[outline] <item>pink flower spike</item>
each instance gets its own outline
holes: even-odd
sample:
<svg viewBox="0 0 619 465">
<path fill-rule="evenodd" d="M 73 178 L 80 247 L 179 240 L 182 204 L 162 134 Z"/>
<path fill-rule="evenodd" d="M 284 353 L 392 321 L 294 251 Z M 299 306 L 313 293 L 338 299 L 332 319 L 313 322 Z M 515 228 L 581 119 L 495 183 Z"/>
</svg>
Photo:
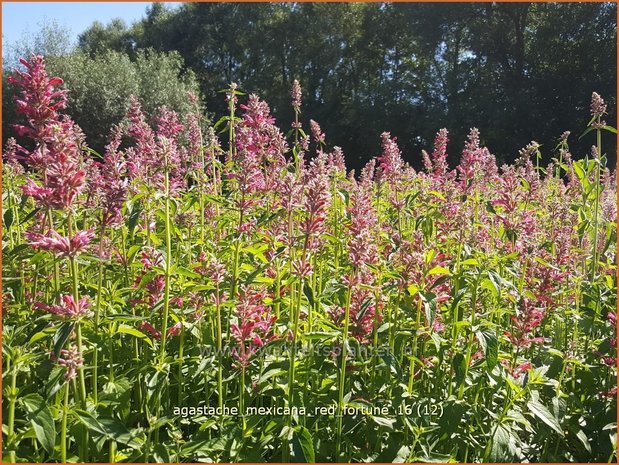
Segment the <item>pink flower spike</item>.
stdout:
<svg viewBox="0 0 619 465">
<path fill-rule="evenodd" d="M 161 332 L 155 329 L 148 321 L 143 321 L 139 328 L 139 329 L 146 332 L 152 336 L 154 338 L 158 340 L 161 339 Z"/>
<path fill-rule="evenodd" d="M 26 233 L 26 236 L 31 246 L 36 249 L 41 249 L 50 251 L 54 253 L 58 256 L 70 257 L 74 257 L 84 251 L 91 241 L 94 236 L 94 232 L 92 229 L 78 232 L 72 239 L 61 235 L 53 229 L 44 234 L 34 233 Z"/>
<path fill-rule="evenodd" d="M 34 308 L 40 310 L 45 311 L 63 318 L 74 319 L 78 319 L 88 314 L 90 305 L 88 297 L 81 298 L 77 304 L 72 295 L 62 295 L 61 297 L 62 305 L 48 305 L 40 302 L 34 303 Z"/>
<path fill-rule="evenodd" d="M 182 327 L 182 323 L 180 322 L 177 323 L 168 329 L 168 333 L 167 334 L 168 337 L 174 337 L 179 335 L 181 331 Z"/>
<path fill-rule="evenodd" d="M 78 369 L 83 366 L 84 361 L 81 354 L 76 347 L 70 347 L 69 349 L 65 349 L 61 350 L 58 358 L 54 360 L 58 362 L 59 365 L 66 368 L 66 372 L 64 376 L 65 380 L 68 381 L 72 380 L 76 375 Z"/>
<path fill-rule="evenodd" d="M 295 79 L 293 82 L 291 93 L 292 100 L 292 104 L 294 111 L 298 113 L 300 111 L 302 94 L 301 85 L 300 87 L 299 81 Z"/>
</svg>

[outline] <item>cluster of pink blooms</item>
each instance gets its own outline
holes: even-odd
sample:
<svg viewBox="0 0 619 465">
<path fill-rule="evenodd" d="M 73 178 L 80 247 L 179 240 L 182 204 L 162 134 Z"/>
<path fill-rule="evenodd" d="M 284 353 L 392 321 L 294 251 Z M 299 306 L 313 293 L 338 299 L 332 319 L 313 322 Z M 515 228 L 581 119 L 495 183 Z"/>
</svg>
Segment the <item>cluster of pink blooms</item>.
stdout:
<svg viewBox="0 0 619 465">
<path fill-rule="evenodd" d="M 448 132 L 446 128 L 441 128 L 437 134 L 434 141 L 434 149 L 430 157 L 424 149 L 422 152 L 422 158 L 424 163 L 424 167 L 428 173 L 432 173 L 434 177 L 441 178 L 446 175 L 448 171 L 447 156 Z"/>
<path fill-rule="evenodd" d="M 47 250 L 60 257 L 68 257 L 73 259 L 87 248 L 94 236 L 93 230 L 71 231 L 73 226 L 70 221 L 66 226 L 70 232 L 68 236 L 61 235 L 54 227 L 53 210 L 75 211 L 78 204 L 78 197 L 87 187 L 87 174 L 84 168 L 85 161 L 83 156 L 84 136 L 78 126 L 68 117 L 59 113 L 67 104 L 67 91 L 57 88 L 64 83 L 60 78 L 47 76 L 43 57 L 34 55 L 30 61 L 20 60 L 26 71 L 18 71 L 8 81 L 22 90 L 16 102 L 18 112 L 25 116 L 26 124 L 14 126 L 20 136 L 29 138 L 34 146 L 30 151 L 11 141 L 12 162 L 15 167 L 19 158 L 32 170 L 21 187 L 24 195 L 33 199 L 40 211 L 33 225 L 25 233 L 25 238 L 34 249 Z M 89 304 L 87 297 L 76 301 L 73 296 L 61 295 L 59 304 L 50 305 L 39 302 L 34 302 L 34 307 L 64 318 L 79 319 L 88 314 Z M 58 363 L 68 369 L 64 379 L 72 379 L 83 362 L 81 355 L 75 347 L 61 351 Z"/>
<path fill-rule="evenodd" d="M 293 108 L 296 113 L 300 112 L 302 93 L 301 87 L 299 81 L 295 79 L 293 83 L 291 91 L 292 103 Z"/>
<path fill-rule="evenodd" d="M 175 211 L 174 225 L 192 233 L 200 214 L 207 220 L 209 241 L 213 256 L 190 249 L 189 268 L 215 290 L 185 292 L 174 282 L 172 306 L 196 309 L 190 317 L 199 321 L 212 305 L 219 307 L 230 297 L 235 298 L 235 318 L 229 328 L 236 345 L 233 355 L 238 367 L 247 367 L 261 347 L 276 337 L 275 318 L 267 298 L 281 302 L 291 284 L 278 280 L 279 290 L 237 285 L 245 267 L 231 280 L 231 254 L 217 256 L 219 232 L 227 230 L 243 245 L 257 237 L 265 247 L 264 274 L 275 281 L 284 268 L 307 284 L 318 279 L 343 281 L 350 291 L 350 333 L 363 344 L 369 343 L 382 319 L 383 307 L 394 303 L 389 288 L 404 296 L 412 288 L 413 311 L 423 311 L 423 305 L 434 305 L 433 319 L 424 323 L 433 332 L 444 331 L 444 308 L 455 295 L 450 272 L 461 259 L 476 252 L 513 255 L 515 264 L 526 270 L 522 283 L 524 290 L 502 340 L 522 350 L 547 341 L 540 335 L 543 322 L 565 302 L 562 293 L 581 277 L 575 264 L 584 261 L 588 237 L 579 242 L 572 228 L 579 219 L 569 203 L 583 196 L 567 146 L 568 132 L 562 136 L 562 162 L 568 169 L 568 183 L 559 177 L 542 178 L 531 160 L 541 148 L 534 140 L 521 151 L 517 165 L 498 168 L 494 154 L 481 145 L 479 130 L 471 128 L 459 165 L 450 171 L 448 163 L 448 130 L 442 129 L 435 135 L 433 153 L 422 153 L 425 172 L 416 172 L 404 160 L 396 138 L 387 132 L 381 133 L 381 153 L 363 168 L 358 179 L 347 173 L 341 148 L 327 149 L 326 137 L 317 121 L 309 120 L 311 139 L 295 130 L 296 166 L 289 156 L 288 141 L 276 125 L 268 104 L 252 94 L 239 108 L 242 112 L 230 122 L 236 136 L 219 179 L 217 157 L 223 152 L 212 127 L 203 141 L 198 110 L 184 118 L 164 107 L 159 109 L 151 126 L 137 99 L 131 99 L 126 122 L 113 128 L 101 162 L 84 157 L 84 137 L 71 119 L 59 113 L 67 104 L 66 91 L 58 89 L 63 80 L 48 77 L 42 57 L 35 57 L 10 80 L 22 90 L 17 106 L 28 122 L 16 129 L 34 143 L 31 151 L 10 140 L 5 155 L 14 172 L 20 172 L 24 162 L 30 170 L 21 191 L 42 209 L 25 237 L 32 247 L 73 259 L 86 251 L 95 237 L 95 229 L 73 230 L 76 223 L 54 224 L 54 209 L 75 213 L 80 205 L 96 210 L 95 222 L 101 232 L 100 249 L 114 249 L 113 235 L 124 223 L 123 212 L 129 195 L 140 194 L 144 203 L 156 202 L 167 178 L 171 195 L 181 198 L 195 180 L 198 192 L 211 192 L 212 186 L 226 187 L 225 196 L 214 188 L 213 201 L 229 202 L 239 219 L 237 225 L 222 216 L 210 201 L 197 216 L 195 211 Z M 149 205 L 141 213 L 139 225 L 149 246 L 141 245 L 130 305 L 149 311 L 151 321 L 161 321 L 156 309 L 164 295 L 163 255 L 149 233 L 157 227 L 157 219 Z M 65 319 L 81 319 L 90 313 L 90 299 L 61 295 L 57 304 L 38 303 L 39 296 L 30 296 L 35 308 Z M 601 214 L 606 221 L 617 221 L 612 175 L 604 172 Z M 183 320 L 159 330 L 146 319 L 137 326 L 154 339 L 182 334 Z M 57 362 L 67 368 L 66 379 L 72 379 L 84 360 L 74 347 L 62 351 Z M 591 107 L 595 127 L 605 126 L 606 103 L 594 92 Z M 502 361 L 515 379 L 533 367 L 530 361 Z M 301 106 L 301 87 L 295 79 L 291 93 L 293 110 L 298 118 Z M 341 325 L 346 310 L 340 304 L 329 309 L 332 320 Z M 236 84 L 226 94 L 231 111 L 237 110 Z M 609 367 L 617 364 L 613 354 L 597 354 Z M 240 247 L 238 266 L 254 259 Z M 334 249 L 338 255 L 338 270 L 328 266 Z M 128 253 L 116 253 L 122 265 L 129 269 Z M 615 330 L 617 316 L 610 311 L 607 318 Z M 501 293 L 499 305 L 511 305 Z M 544 205 L 547 212 L 536 212 L 535 205 Z M 603 245 L 606 231 L 600 231 L 599 243 Z M 212 151 L 213 157 L 205 159 L 203 150 Z M 108 258 L 114 256 L 111 251 L 100 250 Z M 321 264 L 320 276 L 314 268 L 316 262 Z M 428 367 L 433 361 L 420 355 Z M 484 355 L 476 350 L 474 360 Z M 616 347 L 614 336 L 609 345 Z"/>
<path fill-rule="evenodd" d="M 106 147 L 106 151 L 102 162 L 98 167 L 100 174 L 99 182 L 96 187 L 101 198 L 99 203 L 102 209 L 101 223 L 106 227 L 116 227 L 123 223 L 122 208 L 126 200 L 128 185 L 126 164 L 123 153 L 118 150 L 122 139 L 122 128 L 116 125 L 112 130 L 110 141 Z"/>
<path fill-rule="evenodd" d="M 246 210 L 252 203 L 251 195 L 274 189 L 282 171 L 286 165 L 286 160 L 284 155 L 288 150 L 288 145 L 283 135 L 275 123 L 267 103 L 261 100 L 255 95 L 250 95 L 247 104 L 239 106 L 245 112 L 236 128 L 236 157 L 233 161 L 236 169 L 227 172 L 228 177 L 237 180 L 239 190 L 243 195 L 238 205 L 239 210 Z"/>
<path fill-rule="evenodd" d="M 57 358 L 52 353 L 52 360 L 56 361 L 59 365 L 64 367 L 66 371 L 64 377 L 65 381 L 69 381 L 75 378 L 77 373 L 77 370 L 83 366 L 84 362 L 83 357 L 76 347 L 72 346 L 67 349 L 62 349 L 59 354 Z"/>
<path fill-rule="evenodd" d="M 304 205 L 305 218 L 300 223 L 300 230 L 304 236 L 304 254 L 296 265 L 299 276 L 304 277 L 311 273 L 311 263 L 308 259 L 308 254 L 319 249 L 323 235 L 327 231 L 327 226 L 326 222 L 328 209 L 331 201 L 330 180 L 327 165 L 327 155 L 321 151 L 317 158 L 311 161 L 307 169 L 304 174 L 306 179 L 304 183 L 305 188 Z"/>
<path fill-rule="evenodd" d="M 377 241 L 377 232 L 378 220 L 376 212 L 371 200 L 371 184 L 367 181 L 355 185 L 352 191 L 351 200 L 352 205 L 349 209 L 351 220 L 348 230 L 349 239 L 348 248 L 348 258 L 353 269 L 351 274 L 345 275 L 343 279 L 345 284 L 351 288 L 350 310 L 351 334 L 361 342 L 368 343 L 376 322 L 382 322 L 382 316 L 378 313 L 385 303 L 381 300 L 376 301 L 376 272 L 369 267 L 378 263 L 379 259 Z M 344 315 L 344 309 L 338 306 L 331 308 L 331 317 L 336 321 L 341 321 Z"/>
<path fill-rule="evenodd" d="M 528 348 L 533 344 L 544 342 L 544 337 L 533 336 L 535 328 L 539 327 L 544 318 L 545 314 L 544 309 L 537 306 L 526 297 L 522 297 L 520 308 L 516 315 L 512 316 L 513 325 L 514 327 L 513 331 L 505 331 L 504 334 L 516 347 L 524 348 Z"/>
<path fill-rule="evenodd" d="M 137 276 L 134 283 L 134 288 L 139 288 L 148 272 L 155 272 L 154 276 L 150 276 L 144 287 L 146 291 L 146 299 L 134 299 L 132 305 L 144 304 L 148 305 L 152 308 L 161 298 L 163 294 L 165 283 L 165 276 L 161 273 L 156 273 L 153 268 L 162 266 L 163 262 L 163 258 L 162 253 L 153 248 L 147 247 L 142 250 L 140 258 L 144 271 L 142 275 Z"/>
<path fill-rule="evenodd" d="M 43 234 L 32 232 L 27 232 L 26 236 L 29 241 L 31 246 L 35 249 L 47 250 L 52 252 L 61 257 L 74 257 L 84 251 L 91 241 L 94 236 L 94 230 L 88 230 L 80 231 L 72 237 L 66 237 L 61 235 L 52 228 Z"/>
<path fill-rule="evenodd" d="M 46 73 L 43 57 L 35 56 L 30 62 L 21 60 L 27 71 L 17 71 L 15 76 L 9 78 L 10 82 L 22 89 L 21 96 L 17 101 L 17 111 L 25 115 L 29 125 L 15 125 L 21 136 L 26 136 L 32 139 L 36 145 L 30 152 L 22 148 L 18 149 L 25 161 L 31 166 L 37 169 L 41 185 L 28 178 L 23 188 L 25 195 L 33 197 L 41 206 L 58 209 L 64 209 L 72 207 L 77 195 L 84 189 L 86 172 L 81 168 L 81 146 L 84 140 L 81 132 L 69 118 L 61 114 L 57 111 L 66 107 L 66 91 L 55 89 L 64 82 L 59 78 L 50 78 Z"/>
<path fill-rule="evenodd" d="M 530 361 L 526 361 L 518 364 L 516 366 L 512 366 L 511 362 L 506 359 L 502 359 L 501 364 L 508 370 L 510 374 L 513 378 L 518 379 L 529 370 L 530 370 L 534 367 Z"/>
<path fill-rule="evenodd" d="M 606 125 L 605 121 L 601 119 L 606 112 L 607 107 L 604 101 L 601 96 L 597 93 L 593 91 L 592 97 L 591 108 L 591 112 L 594 119 L 592 126 L 597 128 L 602 127 Z"/>
<path fill-rule="evenodd" d="M 139 329 L 147 333 L 152 337 L 157 340 L 161 339 L 161 332 L 156 329 L 152 324 L 147 321 L 144 321 L 140 324 Z"/>
<path fill-rule="evenodd" d="M 471 189 L 474 182 L 480 182 L 483 180 L 484 184 L 497 177 L 498 172 L 495 158 L 486 147 L 481 147 L 479 138 L 480 134 L 478 128 L 472 128 L 469 133 L 467 142 L 463 151 L 460 163 L 457 168 L 462 189 L 467 192 Z"/>
<path fill-rule="evenodd" d="M 239 293 L 235 312 L 237 321 L 230 324 L 230 331 L 235 340 L 237 345 L 232 352 L 235 359 L 240 367 L 245 367 L 249 365 L 251 359 L 264 345 L 277 337 L 273 332 L 276 316 L 271 314 L 271 309 L 264 304 L 264 292 L 243 285 Z"/>
<path fill-rule="evenodd" d="M 45 311 L 63 318 L 78 319 L 88 315 L 90 307 L 89 297 L 82 297 L 77 303 L 72 295 L 61 295 L 61 304 L 48 305 L 44 303 L 38 302 L 34 304 L 34 308 Z"/>
</svg>

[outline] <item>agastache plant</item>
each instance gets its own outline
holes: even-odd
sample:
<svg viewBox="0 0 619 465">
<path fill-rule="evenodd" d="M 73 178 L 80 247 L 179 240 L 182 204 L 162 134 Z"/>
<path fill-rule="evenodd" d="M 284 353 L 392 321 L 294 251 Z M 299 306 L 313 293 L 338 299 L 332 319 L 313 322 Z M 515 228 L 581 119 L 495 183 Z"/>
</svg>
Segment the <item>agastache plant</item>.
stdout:
<svg viewBox="0 0 619 465">
<path fill-rule="evenodd" d="M 25 157 L 38 169 L 28 179 L 22 188 L 24 195 L 32 197 L 38 205 L 47 210 L 47 225 L 39 224 L 41 233 L 27 231 L 26 235 L 32 247 L 50 251 L 61 257 L 67 257 L 69 264 L 69 272 L 72 284 L 72 298 L 74 302 L 80 302 L 79 291 L 79 275 L 76 257 L 92 240 L 94 234 L 92 230 L 76 231 L 75 214 L 79 195 L 86 186 L 85 172 L 82 168 L 82 154 L 83 136 L 72 120 L 57 111 L 66 108 L 66 92 L 55 88 L 64 82 L 59 78 L 48 78 L 43 57 L 35 56 L 29 61 L 20 61 L 26 68 L 27 72 L 17 71 L 11 82 L 22 89 L 17 102 L 17 110 L 27 117 L 28 126 L 18 126 L 18 132 L 32 139 L 36 147 Z M 67 213 L 63 226 L 67 232 L 66 236 L 61 235 L 55 230 L 53 210 L 62 210 Z M 87 395 L 83 366 L 79 366 L 78 371 L 80 400 L 82 407 L 86 407 Z M 74 326 L 78 352 L 83 355 L 82 325 L 79 318 Z M 57 262 L 54 268 L 54 281 L 56 292 L 60 291 L 60 270 Z M 86 433 L 80 448 L 84 454 L 88 438 Z M 40 184 L 34 182 L 33 177 L 37 177 Z M 65 388 L 68 394 L 69 385 Z"/>
<path fill-rule="evenodd" d="M 179 114 L 170 107 L 151 108 L 129 98 L 126 117 L 111 128 L 107 144 L 100 155 L 85 145 L 86 136 L 65 113 L 71 108 L 61 79 L 48 76 L 43 58 L 33 57 L 10 80 L 19 89 L 17 108 L 25 118 L 18 139 L 7 141 L 3 163 L 3 397 L 5 401 L 3 440 L 7 462 L 195 462 L 292 461 L 507 462 L 614 461 L 615 447 L 608 438 L 616 423 L 616 175 L 606 164 L 600 135 L 614 129 L 607 124 L 613 111 L 599 95 L 592 95 L 590 124 L 582 138 L 596 136 L 592 150 L 582 155 L 568 145 L 568 133 L 558 135 L 556 148 L 527 139 L 513 163 L 500 165 L 475 128 L 465 140 L 448 141 L 448 129 L 439 129 L 426 152 L 405 152 L 388 131 L 376 138 L 381 151 L 358 172 L 348 171 L 344 154 L 305 110 L 300 82 L 290 78 L 291 121 L 278 125 L 267 102 L 233 84 L 224 91 L 228 113 L 210 126 L 199 96 L 177 96 Z M 447 152 L 448 147 L 464 146 L 460 159 Z"/>
</svg>

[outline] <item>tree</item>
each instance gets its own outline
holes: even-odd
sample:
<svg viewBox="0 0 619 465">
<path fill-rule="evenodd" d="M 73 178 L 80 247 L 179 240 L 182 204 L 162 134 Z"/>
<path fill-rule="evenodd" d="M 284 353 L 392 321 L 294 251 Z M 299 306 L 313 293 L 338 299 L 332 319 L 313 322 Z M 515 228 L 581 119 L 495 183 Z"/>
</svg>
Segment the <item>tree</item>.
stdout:
<svg viewBox="0 0 619 465">
<path fill-rule="evenodd" d="M 24 32 L 19 40 L 6 45 L 6 52 L 3 56 L 2 65 L 3 69 L 12 69 L 19 65 L 19 59 L 23 57 L 29 57 L 34 54 L 38 54 L 50 57 L 62 56 L 70 53 L 74 50 L 74 45 L 71 39 L 70 32 L 67 28 L 52 20 L 45 20 L 37 24 L 37 32 L 33 34 L 28 32 Z"/>
<path fill-rule="evenodd" d="M 134 51 L 135 42 L 132 37 L 132 33 L 123 20 L 119 19 L 113 19 L 109 24 L 105 25 L 97 21 L 92 24 L 92 26 L 81 34 L 78 39 L 78 47 L 85 53 L 94 58 L 98 55 L 103 54 L 109 50 L 125 53 L 130 56 L 135 56 L 135 49 Z"/>
<path fill-rule="evenodd" d="M 437 129 L 447 127 L 450 132 L 450 163 L 454 166 L 470 127 L 479 127 L 483 142 L 496 154 L 499 161 L 509 162 L 518 156 L 518 150 L 535 138 L 548 160 L 558 137 L 567 129 L 578 136 L 587 123 L 586 116 L 592 90 L 601 94 L 609 102 L 608 124 L 616 124 L 616 4 L 612 3 L 381 3 L 197 3 L 186 3 L 173 10 L 160 3 L 152 4 L 145 18 L 127 28 L 122 23 L 95 24 L 80 37 L 79 48 L 92 57 L 104 56 L 108 49 L 127 55 L 133 63 L 139 63 L 139 51 L 152 48 L 160 52 L 177 52 L 183 61 L 183 70 L 192 70 L 210 109 L 219 115 L 227 111 L 221 90 L 234 80 L 246 92 L 257 93 L 269 103 L 283 127 L 292 119 L 289 92 L 293 79 L 301 81 L 304 92 L 301 120 L 306 129 L 310 117 L 321 123 L 330 143 L 342 146 L 356 169 L 379 150 L 379 133 L 391 130 L 409 161 L 419 168 L 421 148 L 429 149 Z M 576 155 L 586 153 L 590 140 L 569 139 Z M 605 136 L 606 151 L 614 164 L 616 139 Z M 164 89 L 150 91 L 151 100 Z"/>
<path fill-rule="evenodd" d="M 193 73 L 184 71 L 182 59 L 178 53 L 162 53 L 149 50 L 138 51 L 134 62 L 124 53 L 106 50 L 93 58 L 82 52 L 76 52 L 68 55 L 48 58 L 47 67 L 50 74 L 62 77 L 65 87 L 70 90 L 67 112 L 86 134 L 88 144 L 100 153 L 105 147 L 110 129 L 113 125 L 122 121 L 128 109 L 129 97 L 133 95 L 139 98 L 146 115 L 152 117 L 160 106 L 164 105 L 182 114 L 191 110 L 187 97 L 189 92 L 199 95 L 199 89 Z M 15 114 L 13 101 L 16 90 L 11 86 L 6 86 L 6 72 L 3 76 L 3 112 L 3 137 L 16 136 L 10 125 L 20 120 L 19 116 Z"/>
</svg>

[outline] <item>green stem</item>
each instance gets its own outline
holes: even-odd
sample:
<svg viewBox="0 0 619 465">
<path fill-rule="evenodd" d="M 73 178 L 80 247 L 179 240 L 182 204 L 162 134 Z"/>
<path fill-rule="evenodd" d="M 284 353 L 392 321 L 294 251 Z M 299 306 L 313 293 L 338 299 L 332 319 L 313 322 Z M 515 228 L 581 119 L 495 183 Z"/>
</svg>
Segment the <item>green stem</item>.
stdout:
<svg viewBox="0 0 619 465">
<path fill-rule="evenodd" d="M 102 224 L 99 248 L 98 284 L 97 287 L 97 296 L 94 319 L 95 329 L 94 327 L 95 334 L 98 334 L 98 330 L 100 322 L 100 315 L 103 281 L 103 263 L 102 259 L 103 251 L 103 242 L 105 231 L 105 224 Z M 98 403 L 98 356 L 99 348 L 96 346 L 93 354 L 93 375 L 92 380 L 93 398 L 95 405 Z"/>
<path fill-rule="evenodd" d="M 17 390 L 16 386 L 17 372 L 17 365 L 14 365 L 12 369 L 11 378 L 11 388 L 9 400 L 8 429 L 7 440 L 8 444 L 11 449 L 9 453 L 9 460 L 12 464 L 16 462 L 15 445 L 14 443 L 15 439 L 14 427 L 15 415 L 15 406 L 17 398 Z"/>
<path fill-rule="evenodd" d="M 242 233 L 240 233 L 236 240 L 234 252 L 231 291 L 230 298 L 235 300 L 238 286 L 238 281 L 240 252 Z M 227 316 L 228 325 L 226 331 L 226 339 L 229 344 L 231 335 L 230 332 L 230 323 L 232 316 L 232 309 L 229 308 Z M 244 209 L 241 207 L 239 214 L 238 230 L 240 230 L 244 219 Z M 241 204 L 243 204 L 245 199 L 244 191 L 241 194 Z"/>
<path fill-rule="evenodd" d="M 291 342 L 289 359 L 290 357 L 288 377 L 288 406 L 290 409 L 290 413 L 287 418 L 287 425 L 289 429 L 292 425 L 292 419 L 293 415 L 292 408 L 294 400 L 295 373 L 296 363 L 296 357 L 297 341 L 299 330 L 299 317 L 302 294 L 301 290 L 303 285 L 303 279 L 301 279 L 299 283 L 299 291 L 296 295 L 296 299 L 293 306 L 291 318 L 293 326 L 293 338 Z M 289 450 L 288 449 L 287 438 L 284 438 L 284 460 L 288 461 Z"/>
<path fill-rule="evenodd" d="M 218 380 L 218 403 L 219 411 L 223 413 L 223 373 L 222 332 L 221 312 L 220 303 L 220 295 L 219 282 L 216 285 L 216 304 L 217 326 L 217 345 L 218 367 L 217 382 Z"/>
<path fill-rule="evenodd" d="M 179 338 L 179 344 L 178 367 L 178 373 L 177 371 L 178 379 L 178 405 L 182 405 L 183 391 L 183 373 L 182 371 L 184 359 L 184 339 L 185 337 L 184 326 L 181 326 Z"/>
<path fill-rule="evenodd" d="M 245 407 L 244 402 L 245 380 L 245 367 L 242 367 L 241 372 L 241 377 L 239 385 L 239 413 L 242 419 L 242 436 L 243 438 L 245 433 L 246 427 L 246 421 L 244 407 Z"/>
<path fill-rule="evenodd" d="M 415 332 L 413 344 L 413 348 L 412 352 L 410 374 L 408 386 L 409 393 L 412 394 L 414 385 L 415 369 L 415 357 L 417 357 L 417 348 L 418 344 L 419 332 L 421 322 L 422 304 L 421 296 L 418 294 L 418 300 L 416 322 Z"/>
<path fill-rule="evenodd" d="M 169 313 L 170 287 L 170 274 L 172 257 L 171 248 L 170 204 L 169 173 L 166 159 L 166 164 L 164 180 L 165 196 L 165 234 L 166 252 L 164 289 L 163 312 L 161 335 L 160 356 L 160 364 L 163 365 L 165 359 L 166 351 L 167 328 Z"/>
<path fill-rule="evenodd" d="M 601 153 L 601 130 L 597 128 L 597 157 L 595 166 L 596 166 L 595 192 L 594 215 L 594 227 L 593 250 L 593 254 L 591 272 L 591 283 L 594 282 L 597 269 L 597 265 L 598 259 L 597 255 L 598 251 L 598 222 L 599 218 L 600 176 L 600 162 L 602 154 Z"/>
<path fill-rule="evenodd" d="M 472 329 L 475 326 L 476 320 L 477 292 L 478 286 L 482 275 L 482 271 L 479 271 L 472 290 L 472 296 L 471 303 L 472 307 L 471 320 L 471 324 L 469 332 L 469 338 L 467 346 L 467 351 L 465 359 L 465 365 L 464 376 L 459 388 L 458 399 L 462 399 L 464 394 L 464 390 L 471 360 L 474 341 L 474 333 Z"/>
<path fill-rule="evenodd" d="M 70 257 L 70 267 L 72 278 L 72 289 L 73 297 L 77 305 L 79 301 L 78 282 L 78 271 L 75 257 Z M 85 381 L 83 367 L 78 367 L 78 373 L 80 389 L 80 395 L 83 408 L 86 404 L 86 394 Z M 83 355 L 83 347 L 81 329 L 81 322 L 79 319 L 76 323 L 76 338 L 79 352 Z"/>
<path fill-rule="evenodd" d="M 338 405 L 336 440 L 336 448 L 335 461 L 339 462 L 341 450 L 341 442 L 343 418 L 344 404 L 344 388 L 346 375 L 347 353 L 347 345 L 350 316 L 350 307 L 352 291 L 352 284 L 349 284 L 346 302 L 344 320 L 344 327 L 342 335 L 342 355 L 339 384 Z"/>
<path fill-rule="evenodd" d="M 61 423 L 61 444 L 60 442 L 61 450 L 61 463 L 67 463 L 67 424 L 68 412 L 69 396 L 70 384 L 68 381 L 65 386 L 65 390 L 63 412 Z"/>
</svg>

